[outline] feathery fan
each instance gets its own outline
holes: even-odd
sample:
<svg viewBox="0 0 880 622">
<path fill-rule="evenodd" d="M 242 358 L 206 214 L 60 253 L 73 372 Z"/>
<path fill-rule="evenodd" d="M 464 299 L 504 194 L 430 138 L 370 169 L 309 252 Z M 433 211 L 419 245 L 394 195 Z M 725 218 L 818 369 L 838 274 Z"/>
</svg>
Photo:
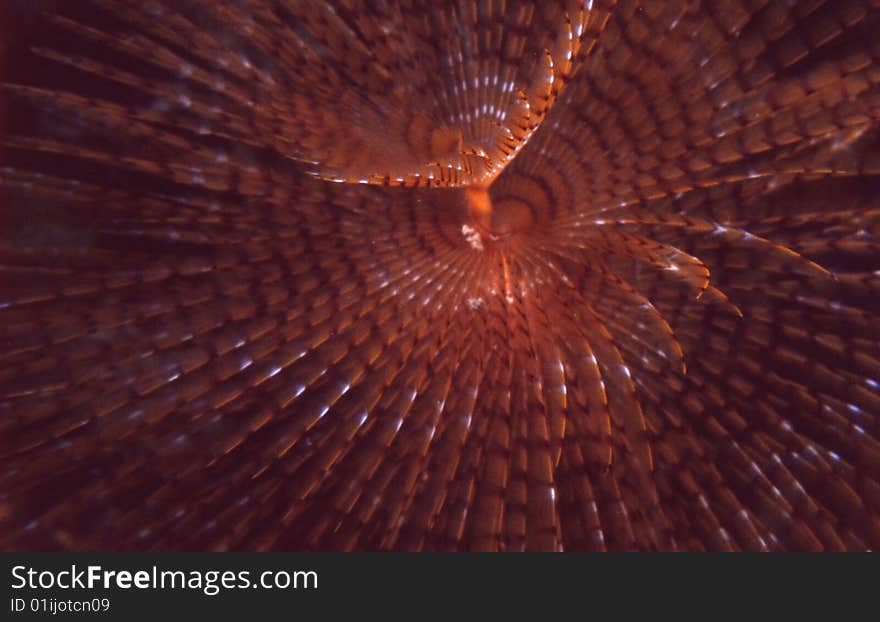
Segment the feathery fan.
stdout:
<svg viewBox="0 0 880 622">
<path fill-rule="evenodd" d="M 20 30 L 8 48 L 2 86 L 0 289 L 0 544 L 23 549 L 614 550 L 859 550 L 880 548 L 880 5 L 876 0 L 488 0 L 482 1 L 90 0 L 25 11 L 25 3 L 7 4 L 7 28 Z"/>
</svg>

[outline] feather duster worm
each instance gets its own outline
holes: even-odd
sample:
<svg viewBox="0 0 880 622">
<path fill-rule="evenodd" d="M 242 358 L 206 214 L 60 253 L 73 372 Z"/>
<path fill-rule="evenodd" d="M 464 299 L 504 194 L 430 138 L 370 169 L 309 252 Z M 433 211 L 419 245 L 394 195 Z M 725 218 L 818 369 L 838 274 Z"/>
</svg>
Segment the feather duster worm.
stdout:
<svg viewBox="0 0 880 622">
<path fill-rule="evenodd" d="M 377 2 L 89 0 L 26 15 L 12 2 L 10 24 L 28 22 L 8 51 L 3 85 L 0 406 L 0 541 L 6 549 L 862 550 L 880 547 L 880 143 L 880 4 L 875 0 L 664 0 Z"/>
</svg>

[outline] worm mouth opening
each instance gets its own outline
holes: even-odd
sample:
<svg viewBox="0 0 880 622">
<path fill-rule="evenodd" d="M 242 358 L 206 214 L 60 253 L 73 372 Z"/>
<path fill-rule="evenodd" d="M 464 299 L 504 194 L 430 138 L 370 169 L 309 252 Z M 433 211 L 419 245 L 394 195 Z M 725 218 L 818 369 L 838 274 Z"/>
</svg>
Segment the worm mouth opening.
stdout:
<svg viewBox="0 0 880 622">
<path fill-rule="evenodd" d="M 534 227 L 536 220 L 533 208 L 528 202 L 517 197 L 507 195 L 499 198 L 493 198 L 488 187 L 474 187 L 466 189 L 466 195 L 468 215 L 472 225 L 481 235 L 493 241 L 501 241 L 529 231 Z"/>
</svg>

